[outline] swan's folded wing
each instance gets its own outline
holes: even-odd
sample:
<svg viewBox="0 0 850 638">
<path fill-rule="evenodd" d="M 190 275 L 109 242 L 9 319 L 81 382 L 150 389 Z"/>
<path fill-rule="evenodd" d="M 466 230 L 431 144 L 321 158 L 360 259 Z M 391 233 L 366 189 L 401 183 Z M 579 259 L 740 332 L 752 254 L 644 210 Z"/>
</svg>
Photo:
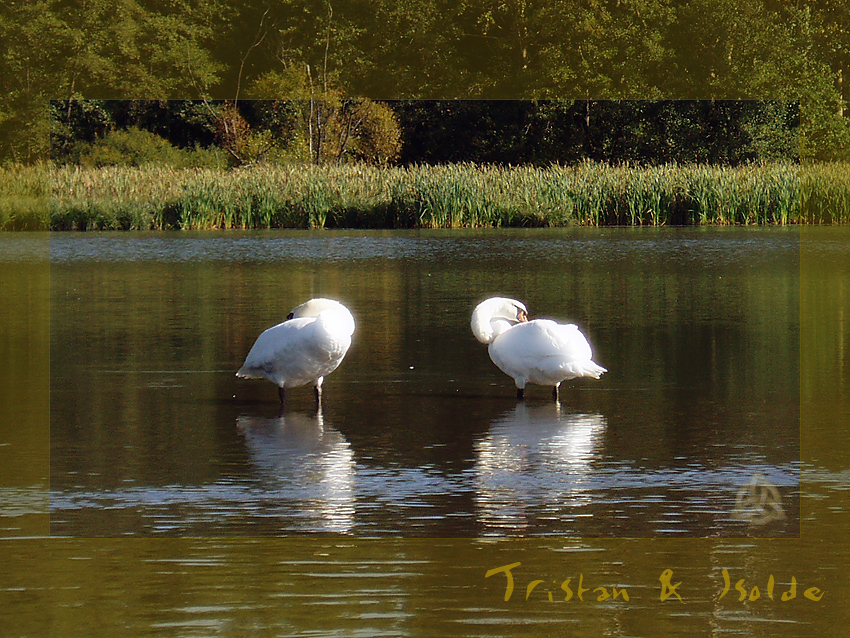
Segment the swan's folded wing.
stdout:
<svg viewBox="0 0 850 638">
<path fill-rule="evenodd" d="M 305 366 L 313 357 L 309 354 L 310 348 L 309 338 L 310 328 L 315 321 L 311 318 L 298 318 L 281 323 L 266 330 L 258 337 L 248 354 L 242 367 L 236 374 L 241 377 L 252 378 L 267 378 L 277 383 L 282 379 L 288 379 L 303 376 Z"/>
<path fill-rule="evenodd" d="M 353 331 L 353 321 L 346 311 L 345 316 L 341 313 L 323 312 L 311 328 L 311 343 L 312 347 L 311 354 L 317 361 L 338 364 L 342 359 L 351 345 L 351 335 Z"/>
<path fill-rule="evenodd" d="M 559 324 L 548 320 L 540 322 L 542 331 L 547 333 L 555 351 L 546 367 L 556 366 L 565 380 L 578 377 L 589 377 L 598 378 L 608 370 L 592 361 L 592 349 L 587 340 L 575 324 Z"/>
<path fill-rule="evenodd" d="M 518 374 L 533 383 L 553 385 L 562 381 L 581 376 L 589 376 L 597 378 L 607 370 L 591 361 L 592 351 L 586 339 L 574 324 L 559 324 L 550 320 L 537 320 L 517 325 L 498 337 L 491 348 L 491 356 L 498 367 L 515 378 Z"/>
<path fill-rule="evenodd" d="M 552 356 L 558 356 L 568 360 L 590 360 L 592 356 L 592 350 L 589 343 L 575 324 L 559 324 L 550 320 L 540 320 L 531 323 L 547 338 L 547 351 Z"/>
</svg>

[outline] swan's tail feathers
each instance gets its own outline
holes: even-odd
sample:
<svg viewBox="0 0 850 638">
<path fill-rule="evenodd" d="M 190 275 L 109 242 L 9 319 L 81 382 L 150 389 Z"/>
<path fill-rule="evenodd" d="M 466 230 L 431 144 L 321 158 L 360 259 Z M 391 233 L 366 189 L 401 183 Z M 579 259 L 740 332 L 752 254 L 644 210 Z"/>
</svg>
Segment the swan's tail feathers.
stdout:
<svg viewBox="0 0 850 638">
<path fill-rule="evenodd" d="M 603 367 L 590 360 L 574 362 L 572 362 L 567 369 L 576 377 L 590 377 L 596 379 L 598 379 L 608 370 Z"/>
</svg>

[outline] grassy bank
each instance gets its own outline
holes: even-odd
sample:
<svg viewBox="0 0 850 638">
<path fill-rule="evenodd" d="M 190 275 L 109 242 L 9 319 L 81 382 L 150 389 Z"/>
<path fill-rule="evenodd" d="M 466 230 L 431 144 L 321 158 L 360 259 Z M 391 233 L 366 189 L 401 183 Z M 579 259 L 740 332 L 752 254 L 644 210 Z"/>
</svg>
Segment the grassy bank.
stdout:
<svg viewBox="0 0 850 638">
<path fill-rule="evenodd" d="M 705 166 L 616 167 L 587 163 L 573 167 L 513 168 L 469 165 L 423 166 L 406 168 L 282 166 L 232 170 L 178 169 L 159 167 L 86 169 L 48 166 L 5 168 L 0 189 L 0 229 L 47 228 L 55 230 L 288 228 L 417 228 L 594 225 L 750 224 L 843 223 L 850 221 L 850 163 L 797 167 L 786 163 L 729 168 Z"/>
</svg>

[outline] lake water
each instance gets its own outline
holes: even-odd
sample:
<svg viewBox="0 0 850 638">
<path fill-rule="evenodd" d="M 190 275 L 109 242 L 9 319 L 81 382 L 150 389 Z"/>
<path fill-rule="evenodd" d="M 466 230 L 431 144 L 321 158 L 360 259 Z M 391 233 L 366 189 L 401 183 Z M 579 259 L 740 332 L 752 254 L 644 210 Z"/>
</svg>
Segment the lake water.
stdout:
<svg viewBox="0 0 850 638">
<path fill-rule="evenodd" d="M 0 517 L 7 546 L 0 568 L 10 578 L 0 592 L 0 617 L 21 635 L 39 634 L 200 636 L 289 635 L 823 635 L 847 625 L 846 543 L 848 402 L 844 316 L 850 305 L 850 235 L 843 229 L 818 229 L 802 237 L 798 229 L 673 228 L 394 232 L 321 232 L 2 235 L 5 351 L 4 430 L 0 435 Z M 530 386 L 518 402 L 512 380 L 497 370 L 468 327 L 474 304 L 496 293 L 523 300 L 533 315 L 578 323 L 593 345 L 594 359 L 610 371 L 599 380 L 567 381 L 556 404 L 548 388 Z M 339 369 L 326 378 L 320 411 L 309 388 L 292 389 L 282 410 L 272 383 L 234 377 L 256 336 L 314 295 L 338 298 L 352 310 L 357 323 L 353 346 Z M 630 600 L 602 598 L 615 587 L 627 590 Z"/>
<path fill-rule="evenodd" d="M 328 532 L 368 536 L 636 536 L 797 535 L 799 531 L 799 238 L 792 232 L 611 231 L 593 232 L 384 233 L 205 235 L 58 235 L 52 239 L 51 424 L 51 532 L 61 536 L 190 535 L 269 536 Z M 475 303 L 496 293 L 524 300 L 532 314 L 577 322 L 593 342 L 597 360 L 611 371 L 599 381 L 571 381 L 556 405 L 546 388 L 530 389 L 527 402 L 517 402 L 512 380 L 496 369 L 468 327 Z M 359 326 L 344 364 L 327 379 L 321 413 L 316 413 L 311 390 L 293 390 L 282 413 L 273 384 L 234 378 L 255 337 L 305 300 L 318 295 L 340 299 L 351 309 Z M 784 518 L 756 528 L 736 516 L 736 494 L 757 474 L 781 490 Z"/>
</svg>

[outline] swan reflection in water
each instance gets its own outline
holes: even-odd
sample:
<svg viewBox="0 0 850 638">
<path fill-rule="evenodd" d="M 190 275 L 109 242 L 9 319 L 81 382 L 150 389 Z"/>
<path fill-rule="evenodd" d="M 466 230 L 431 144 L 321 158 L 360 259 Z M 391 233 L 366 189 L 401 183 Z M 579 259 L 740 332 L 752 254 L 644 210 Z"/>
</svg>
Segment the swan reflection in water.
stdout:
<svg viewBox="0 0 850 638">
<path fill-rule="evenodd" d="M 606 426 L 605 416 L 597 414 L 570 413 L 563 410 L 559 403 L 531 407 L 519 402 L 516 408 L 494 420 L 487 435 L 475 443 L 476 502 L 480 520 L 491 535 L 515 535 L 540 523 L 557 532 L 568 531 L 569 519 L 590 501 L 592 463 L 599 455 Z"/>
<path fill-rule="evenodd" d="M 310 531 L 348 533 L 354 525 L 354 483 L 355 463 L 350 445 L 340 432 L 325 423 L 320 409 L 316 414 L 288 412 L 273 418 L 248 415 L 238 416 L 237 423 L 238 431 L 243 434 L 250 457 L 258 472 L 262 488 L 257 505 L 265 515 L 279 517 L 287 531 L 306 532 Z"/>
</svg>

